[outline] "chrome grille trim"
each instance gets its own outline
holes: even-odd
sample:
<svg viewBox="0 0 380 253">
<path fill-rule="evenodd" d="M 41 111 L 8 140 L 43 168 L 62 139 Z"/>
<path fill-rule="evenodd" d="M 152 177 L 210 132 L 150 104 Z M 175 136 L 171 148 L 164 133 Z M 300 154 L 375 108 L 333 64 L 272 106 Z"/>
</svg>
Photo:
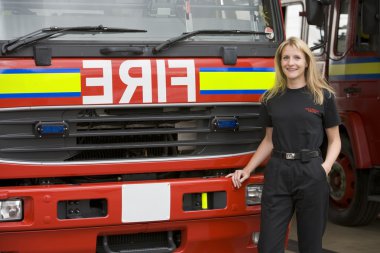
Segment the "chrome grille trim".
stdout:
<svg viewBox="0 0 380 253">
<path fill-rule="evenodd" d="M 184 107 L 189 106 L 189 103 L 169 103 L 164 105 L 162 104 L 129 104 L 107 105 L 78 105 L 56 106 L 44 106 L 22 107 L 4 108 L 0 108 L 0 112 L 5 111 L 26 111 L 47 110 L 60 110 L 83 109 L 87 109 L 110 108 L 149 108 L 162 107 L 164 106 L 168 108 L 171 107 Z M 192 107 L 213 106 L 227 106 L 232 105 L 230 106 L 243 105 L 260 105 L 260 102 L 216 102 L 214 103 L 192 103 L 191 105 Z"/>
<path fill-rule="evenodd" d="M 153 158 L 148 160 L 146 159 L 140 159 L 126 160 L 128 159 L 120 160 L 122 159 L 104 161 L 100 160 L 96 161 L 69 161 L 64 163 L 60 162 L 36 162 L 30 161 L 32 162 L 14 161 L 4 160 L 0 159 L 0 164 L 6 164 L 8 163 L 24 165 L 32 165 L 55 166 L 64 166 L 81 165 L 98 164 L 96 165 L 107 164 L 127 164 L 131 163 L 154 162 L 160 162 L 183 161 L 205 160 L 210 159 L 231 158 L 238 157 L 252 154 L 257 150 L 253 150 L 253 151 L 227 155 L 204 156 L 190 157 L 163 158 Z"/>
</svg>

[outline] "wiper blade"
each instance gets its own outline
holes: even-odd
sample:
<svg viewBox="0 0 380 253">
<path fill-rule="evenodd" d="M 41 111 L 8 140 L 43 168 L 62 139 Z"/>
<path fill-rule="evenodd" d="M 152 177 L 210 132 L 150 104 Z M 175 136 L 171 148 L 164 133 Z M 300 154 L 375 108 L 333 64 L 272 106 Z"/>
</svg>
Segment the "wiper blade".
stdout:
<svg viewBox="0 0 380 253">
<path fill-rule="evenodd" d="M 9 41 L 2 45 L 1 52 L 3 55 L 23 46 L 31 44 L 45 39 L 58 37 L 68 33 L 124 33 L 143 32 L 147 32 L 146 30 L 134 29 L 123 28 L 107 27 L 101 25 L 97 26 L 89 26 L 67 27 L 56 27 L 44 28 L 31 33 Z"/>
<path fill-rule="evenodd" d="M 183 34 L 177 37 L 175 37 L 164 42 L 153 48 L 153 53 L 157 53 L 161 51 L 166 48 L 167 48 L 176 43 L 198 35 L 218 35 L 222 34 L 243 35 L 272 35 L 270 34 L 272 33 L 247 30 L 198 30 L 191 32 L 187 33 L 183 33 Z"/>
</svg>

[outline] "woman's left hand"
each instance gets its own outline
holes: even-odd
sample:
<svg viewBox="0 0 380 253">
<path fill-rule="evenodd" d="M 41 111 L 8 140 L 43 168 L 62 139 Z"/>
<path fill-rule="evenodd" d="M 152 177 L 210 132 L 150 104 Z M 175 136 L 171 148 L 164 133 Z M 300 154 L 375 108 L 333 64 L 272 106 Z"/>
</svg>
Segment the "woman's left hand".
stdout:
<svg viewBox="0 0 380 253">
<path fill-rule="evenodd" d="M 323 163 L 321 165 L 325 172 L 326 176 L 328 176 L 331 170 L 331 167 L 326 165 Z"/>
</svg>

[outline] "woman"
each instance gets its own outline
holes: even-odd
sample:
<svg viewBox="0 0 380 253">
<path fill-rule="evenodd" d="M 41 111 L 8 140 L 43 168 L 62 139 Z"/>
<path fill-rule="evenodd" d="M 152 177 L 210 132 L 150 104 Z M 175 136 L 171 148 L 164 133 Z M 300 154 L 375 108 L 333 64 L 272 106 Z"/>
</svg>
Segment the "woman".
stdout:
<svg viewBox="0 0 380 253">
<path fill-rule="evenodd" d="M 326 178 L 340 151 L 341 145 L 339 133 L 340 120 L 337 111 L 334 98 L 334 92 L 321 75 L 316 66 L 316 62 L 311 51 L 303 41 L 295 37 L 291 37 L 282 43 L 277 50 L 275 57 L 276 80 L 273 88 L 269 90 L 263 95 L 260 116 L 261 121 L 265 130 L 265 136 L 254 155 L 246 166 L 242 170 L 238 170 L 226 176 L 232 178 L 232 183 L 236 188 L 240 188 L 242 184 L 257 167 L 271 154 L 271 157 L 264 172 L 265 180 L 262 196 L 261 230 L 258 248 L 260 253 L 284 253 L 286 231 L 295 210 L 296 213 L 299 248 L 301 253 L 322 252 L 322 239 L 327 219 L 329 195 L 329 188 Z M 322 159 L 320 149 L 325 133 L 327 137 L 327 151 L 325 159 Z"/>
</svg>

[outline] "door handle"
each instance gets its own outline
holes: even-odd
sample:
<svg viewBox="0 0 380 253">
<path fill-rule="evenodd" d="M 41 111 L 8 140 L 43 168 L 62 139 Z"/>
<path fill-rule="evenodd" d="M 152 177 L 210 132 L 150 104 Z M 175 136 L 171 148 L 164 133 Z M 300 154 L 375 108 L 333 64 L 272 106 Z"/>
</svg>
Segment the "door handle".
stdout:
<svg viewBox="0 0 380 253">
<path fill-rule="evenodd" d="M 348 88 L 344 88 L 344 92 L 348 95 L 353 95 L 351 94 L 359 93 L 361 92 L 361 88 L 355 87 L 346 87 Z"/>
</svg>

